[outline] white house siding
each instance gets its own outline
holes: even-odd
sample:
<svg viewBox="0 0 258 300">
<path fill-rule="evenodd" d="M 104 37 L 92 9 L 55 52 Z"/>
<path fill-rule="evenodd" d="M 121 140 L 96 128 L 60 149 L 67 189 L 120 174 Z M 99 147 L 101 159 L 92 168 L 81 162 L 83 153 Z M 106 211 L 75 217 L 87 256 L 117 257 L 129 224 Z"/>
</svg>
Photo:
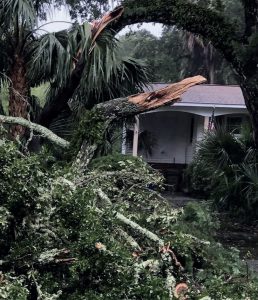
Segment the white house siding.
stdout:
<svg viewBox="0 0 258 300">
<path fill-rule="evenodd" d="M 161 163 L 184 164 L 188 163 L 191 161 L 194 149 L 194 145 L 196 138 L 196 134 L 198 127 L 194 124 L 193 133 L 193 143 L 190 142 L 191 130 L 191 119 L 196 117 L 193 115 L 188 113 L 168 111 L 166 112 L 154 112 L 141 115 L 140 120 L 140 132 L 146 130 L 152 133 L 156 140 L 156 144 L 153 148 L 152 156 L 145 156 L 144 151 L 139 151 L 139 155 L 141 155 L 149 162 Z"/>
<path fill-rule="evenodd" d="M 201 141 L 203 137 L 204 129 L 204 117 L 199 115 L 195 115 L 195 124 L 196 128 L 195 135 L 195 143 Z"/>
<path fill-rule="evenodd" d="M 186 149 L 186 162 L 184 163 L 188 164 L 192 161 L 196 148 L 196 143 L 200 141 L 202 139 L 204 131 L 204 118 L 203 116 L 195 115 L 189 115 L 194 119 L 193 138 L 192 143 L 189 143 Z"/>
</svg>

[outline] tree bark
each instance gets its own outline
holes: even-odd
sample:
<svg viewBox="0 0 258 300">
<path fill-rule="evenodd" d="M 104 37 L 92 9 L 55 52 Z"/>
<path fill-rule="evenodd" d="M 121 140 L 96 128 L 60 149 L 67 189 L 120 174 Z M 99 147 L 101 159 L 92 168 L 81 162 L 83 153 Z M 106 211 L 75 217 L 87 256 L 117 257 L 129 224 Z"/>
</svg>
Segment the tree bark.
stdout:
<svg viewBox="0 0 258 300">
<path fill-rule="evenodd" d="M 21 117 L 27 119 L 28 115 L 27 106 L 28 108 L 29 85 L 26 76 L 26 64 L 23 58 L 17 54 L 15 54 L 15 58 L 13 64 L 11 68 L 9 78 L 10 76 L 9 97 L 9 115 L 13 117 Z M 16 125 L 10 127 L 10 133 L 13 138 L 22 137 L 25 132 L 25 127 L 20 125 Z"/>
<path fill-rule="evenodd" d="M 134 95 L 125 98 L 121 98 L 115 99 L 96 105 L 95 108 L 96 109 L 109 120 L 112 119 L 126 118 L 132 116 L 145 112 L 156 109 L 160 107 L 174 103 L 180 101 L 181 96 L 185 92 L 191 87 L 198 84 L 205 83 L 206 79 L 201 76 L 196 76 L 187 78 L 177 83 L 171 84 L 164 88 L 153 92 L 147 92 Z"/>
<path fill-rule="evenodd" d="M 257 149 L 258 145 L 258 89 L 257 85 L 256 80 L 254 82 L 250 81 L 247 79 L 240 81 L 240 85 L 245 99 L 245 103 L 249 114 L 252 127 L 254 143 Z"/>
</svg>

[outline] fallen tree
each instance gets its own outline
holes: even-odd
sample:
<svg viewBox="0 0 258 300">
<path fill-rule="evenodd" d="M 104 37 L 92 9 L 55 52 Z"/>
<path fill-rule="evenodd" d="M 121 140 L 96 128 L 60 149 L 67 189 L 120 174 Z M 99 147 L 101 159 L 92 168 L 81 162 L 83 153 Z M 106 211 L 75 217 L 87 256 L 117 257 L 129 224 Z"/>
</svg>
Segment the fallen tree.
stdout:
<svg viewBox="0 0 258 300">
<path fill-rule="evenodd" d="M 147 92 L 122 98 L 115 99 L 96 105 L 92 112 L 96 111 L 104 120 L 108 125 L 112 120 L 124 119 L 145 112 L 156 109 L 162 106 L 168 105 L 180 101 L 181 95 L 191 87 L 198 84 L 204 83 L 207 80 L 201 76 L 197 76 L 185 79 L 180 82 L 168 85 L 169 86 L 153 92 Z M 15 124 L 21 125 L 40 134 L 42 138 L 49 140 L 52 143 L 62 148 L 69 148 L 70 143 L 67 141 L 59 137 L 48 129 L 40 125 L 21 118 L 0 115 L 0 123 Z"/>
<path fill-rule="evenodd" d="M 187 78 L 177 83 L 171 84 L 164 88 L 152 92 L 148 92 L 142 93 L 125 98 L 121 98 L 112 100 L 96 105 L 96 109 L 101 113 L 107 118 L 124 118 L 136 115 L 145 112 L 156 109 L 162 106 L 168 105 L 180 101 L 181 96 L 191 87 L 198 84 L 205 83 L 206 79 L 201 76 L 197 76 L 193 77 Z"/>
<path fill-rule="evenodd" d="M 0 144 L 0 268 L 0 297 L 11 300 L 50 299 L 70 300 L 79 299 L 162 299 L 167 300 L 189 298 L 192 299 L 230 299 L 234 300 L 247 298 L 256 299 L 258 291 L 258 283 L 246 270 L 233 250 L 225 251 L 220 244 L 215 243 L 206 233 L 214 229 L 212 222 L 207 222 L 210 218 L 205 210 L 197 205 L 193 206 L 188 214 L 181 209 L 174 209 L 156 192 L 147 188 L 151 185 L 157 188 L 162 187 L 162 179 L 159 174 L 140 159 L 121 155 L 99 158 L 90 162 L 87 172 L 79 170 L 64 163 L 50 166 L 51 157 L 40 154 L 26 157 L 19 155 L 14 143 L 3 139 Z"/>
</svg>

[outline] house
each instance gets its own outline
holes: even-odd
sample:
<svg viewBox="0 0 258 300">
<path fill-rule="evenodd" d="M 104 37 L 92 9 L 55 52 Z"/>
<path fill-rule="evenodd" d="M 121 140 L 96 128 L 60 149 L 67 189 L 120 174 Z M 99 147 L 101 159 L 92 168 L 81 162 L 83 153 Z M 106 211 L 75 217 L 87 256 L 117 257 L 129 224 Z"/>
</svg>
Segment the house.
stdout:
<svg viewBox="0 0 258 300">
<path fill-rule="evenodd" d="M 213 126 L 214 121 L 218 124 L 220 124 L 238 135 L 241 125 L 248 120 L 248 116 L 242 92 L 239 86 L 229 86 L 204 84 L 191 87 L 188 91 L 183 94 L 181 101 L 172 105 L 163 107 L 150 112 L 144 113 L 137 117 L 135 124 L 127 126 L 124 130 L 124 139 L 122 150 L 122 154 L 132 154 L 135 156 L 141 156 L 149 163 L 153 166 L 163 171 L 168 178 L 169 173 L 184 169 L 192 160 L 198 143 L 203 137 L 204 132 Z M 167 85 L 159 82 L 146 87 L 146 91 L 152 91 L 163 88 Z"/>
</svg>

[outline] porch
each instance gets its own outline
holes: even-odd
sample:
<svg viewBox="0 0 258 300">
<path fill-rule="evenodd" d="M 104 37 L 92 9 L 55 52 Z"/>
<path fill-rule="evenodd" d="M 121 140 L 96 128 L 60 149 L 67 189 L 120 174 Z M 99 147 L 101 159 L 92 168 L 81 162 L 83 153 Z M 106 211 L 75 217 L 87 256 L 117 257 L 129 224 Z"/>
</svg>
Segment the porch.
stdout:
<svg viewBox="0 0 258 300">
<path fill-rule="evenodd" d="M 175 186 L 176 190 L 180 190 L 182 186 L 182 175 L 184 170 L 193 159 L 194 154 L 198 146 L 198 142 L 203 138 L 204 131 L 208 129 L 211 124 L 212 119 L 224 126 L 230 130 L 236 130 L 247 118 L 247 113 L 245 108 L 241 107 L 231 107 L 227 106 L 215 107 L 211 105 L 207 106 L 183 105 L 179 102 L 178 104 L 150 112 L 142 114 L 136 118 L 135 124 L 124 128 L 124 139 L 122 150 L 122 154 L 130 154 L 136 156 L 140 156 L 156 169 L 160 170 L 164 175 L 168 184 Z"/>
</svg>

